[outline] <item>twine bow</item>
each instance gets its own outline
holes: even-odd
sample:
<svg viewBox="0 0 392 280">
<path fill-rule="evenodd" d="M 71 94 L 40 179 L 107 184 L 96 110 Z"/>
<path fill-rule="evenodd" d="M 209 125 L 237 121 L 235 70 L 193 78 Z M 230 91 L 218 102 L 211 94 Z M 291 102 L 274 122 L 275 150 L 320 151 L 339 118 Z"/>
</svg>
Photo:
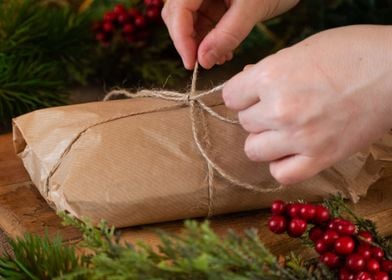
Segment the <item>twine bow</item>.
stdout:
<svg viewBox="0 0 392 280">
<path fill-rule="evenodd" d="M 190 107 L 190 112 L 193 137 L 196 145 L 200 153 L 206 162 L 208 171 L 207 175 L 208 189 L 208 196 L 209 200 L 208 205 L 208 217 L 213 216 L 214 204 L 214 190 L 213 181 L 215 172 L 235 186 L 241 187 L 245 189 L 263 193 L 279 191 L 283 187 L 265 188 L 241 181 L 229 174 L 214 160 L 206 153 L 206 147 L 210 145 L 208 135 L 206 132 L 204 136 L 201 135 L 200 126 L 207 132 L 207 125 L 204 118 L 204 112 L 206 112 L 212 116 L 224 122 L 238 125 L 239 124 L 238 120 L 229 119 L 221 115 L 216 112 L 202 101 L 202 98 L 222 90 L 224 84 L 220 85 L 202 93 L 197 93 L 196 86 L 198 71 L 198 63 L 196 63 L 193 74 L 191 89 L 189 93 L 182 93 L 173 91 L 159 90 L 142 90 L 135 93 L 130 92 L 124 89 L 114 90 L 109 93 L 105 96 L 104 101 L 110 100 L 112 97 L 119 96 L 124 96 L 128 98 L 149 98 L 149 97 L 178 102 Z"/>
</svg>

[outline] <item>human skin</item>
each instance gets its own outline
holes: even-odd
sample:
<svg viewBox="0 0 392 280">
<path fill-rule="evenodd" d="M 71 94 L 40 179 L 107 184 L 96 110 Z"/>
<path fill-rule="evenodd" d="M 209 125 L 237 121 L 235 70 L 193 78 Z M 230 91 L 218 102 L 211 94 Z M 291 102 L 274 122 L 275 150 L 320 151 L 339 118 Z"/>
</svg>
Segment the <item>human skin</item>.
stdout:
<svg viewBox="0 0 392 280">
<path fill-rule="evenodd" d="M 233 57 L 233 51 L 250 32 L 256 23 L 262 20 L 266 20 L 287 10 L 299 2 L 299 0 L 208 0 L 167 0 L 162 11 L 162 16 L 168 28 L 171 37 L 176 48 L 182 59 L 186 69 L 193 69 L 197 58 L 201 66 L 207 69 L 211 68 L 216 64 L 222 64 Z"/>
<path fill-rule="evenodd" d="M 271 174 L 282 184 L 294 184 L 311 177 L 337 162 L 365 148 L 392 128 L 392 26 L 358 25 L 334 29 L 322 32 L 266 58 L 238 74 L 226 83 L 223 90 L 223 97 L 227 107 L 237 111 L 241 125 L 249 134 L 245 144 L 245 152 L 251 160 L 269 162 Z M 187 69 L 192 69 L 197 59 L 203 67 L 209 68 L 216 64 L 221 64 L 232 58 L 232 51 L 247 35 L 256 22 L 275 16 L 293 6 L 299 1 L 237 0 L 230 1 L 208 0 L 168 0 L 163 11 L 163 16 L 175 45 Z M 210 48 L 215 48 L 212 55 L 208 55 Z M 213 28 L 214 21 L 219 23 Z"/>
<path fill-rule="evenodd" d="M 225 84 L 223 91 L 223 97 L 227 107 L 237 111 L 241 125 L 249 134 L 245 144 L 245 151 L 250 160 L 270 162 L 270 173 L 282 184 L 294 184 L 311 177 L 337 162 L 365 148 L 388 132 L 392 127 L 392 26 L 358 25 L 328 30 L 317 34 L 291 47 L 282 50 L 264 59 L 236 75 Z"/>
</svg>

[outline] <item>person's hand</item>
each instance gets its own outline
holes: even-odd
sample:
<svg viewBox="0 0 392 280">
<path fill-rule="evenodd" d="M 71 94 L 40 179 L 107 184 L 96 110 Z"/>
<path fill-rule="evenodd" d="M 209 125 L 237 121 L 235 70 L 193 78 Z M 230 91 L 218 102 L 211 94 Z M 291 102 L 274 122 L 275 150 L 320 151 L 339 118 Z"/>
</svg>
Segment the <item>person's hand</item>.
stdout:
<svg viewBox="0 0 392 280">
<path fill-rule="evenodd" d="M 232 52 L 250 32 L 256 23 L 261 20 L 266 20 L 287 10 L 296 4 L 300 0 L 187 0 L 168 0 L 165 5 L 162 11 L 162 16 L 175 46 L 183 61 L 185 68 L 193 70 L 196 60 L 207 70 L 217 64 L 222 64 L 233 57 Z"/>
<path fill-rule="evenodd" d="M 245 144 L 245 151 L 250 160 L 270 162 L 270 172 L 281 184 L 293 184 L 311 177 L 324 169 L 366 147 L 392 128 L 392 27 L 382 26 L 360 25 L 330 30 L 320 33 L 264 59 L 257 64 L 249 67 L 228 81 L 223 90 L 223 96 L 226 106 L 239 112 L 238 117 L 243 128 L 250 133 Z"/>
</svg>

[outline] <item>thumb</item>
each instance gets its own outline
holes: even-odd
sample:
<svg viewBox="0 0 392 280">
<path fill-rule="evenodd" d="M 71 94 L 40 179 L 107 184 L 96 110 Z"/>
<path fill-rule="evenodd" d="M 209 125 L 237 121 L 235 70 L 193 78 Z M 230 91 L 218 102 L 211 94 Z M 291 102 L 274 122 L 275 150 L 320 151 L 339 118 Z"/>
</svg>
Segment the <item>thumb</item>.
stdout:
<svg viewBox="0 0 392 280">
<path fill-rule="evenodd" d="M 241 5 L 237 0 L 228 10 L 223 16 L 218 23 L 206 36 L 199 45 L 198 54 L 198 61 L 204 68 L 208 69 L 219 63 L 224 62 L 227 55 L 231 54 L 234 49 L 243 41 L 250 32 L 257 21 L 256 15 L 249 15 L 249 9 L 246 9 L 246 5 Z"/>
</svg>

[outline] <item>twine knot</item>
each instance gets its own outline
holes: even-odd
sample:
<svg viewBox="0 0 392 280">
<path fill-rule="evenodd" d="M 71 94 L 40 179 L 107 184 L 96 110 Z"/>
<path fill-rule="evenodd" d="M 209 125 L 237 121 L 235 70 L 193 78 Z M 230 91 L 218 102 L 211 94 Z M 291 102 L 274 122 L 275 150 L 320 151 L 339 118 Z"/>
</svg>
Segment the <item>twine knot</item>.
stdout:
<svg viewBox="0 0 392 280">
<path fill-rule="evenodd" d="M 207 150 L 210 145 L 207 126 L 206 122 L 204 118 L 204 113 L 210 114 L 211 116 L 227 123 L 238 125 L 239 124 L 238 120 L 228 118 L 219 114 L 203 102 L 202 98 L 222 90 L 224 86 L 224 83 L 207 91 L 197 93 L 196 86 L 198 71 L 198 63 L 196 63 L 193 74 L 191 88 L 189 92 L 183 93 L 173 91 L 159 90 L 143 90 L 133 93 L 123 89 L 114 90 L 107 94 L 103 100 L 106 101 L 116 96 L 124 96 L 128 98 L 145 98 L 149 97 L 178 102 L 190 108 L 190 112 L 193 137 L 196 145 L 201 155 L 206 162 L 207 168 L 208 200 L 208 211 L 207 216 L 209 217 L 213 215 L 214 207 L 214 172 L 218 173 L 223 178 L 235 186 L 241 187 L 245 189 L 263 193 L 280 191 L 283 186 L 271 188 L 264 188 L 241 181 L 229 174 L 213 159 L 208 155 Z M 202 136 L 201 128 L 205 132 Z"/>
</svg>

